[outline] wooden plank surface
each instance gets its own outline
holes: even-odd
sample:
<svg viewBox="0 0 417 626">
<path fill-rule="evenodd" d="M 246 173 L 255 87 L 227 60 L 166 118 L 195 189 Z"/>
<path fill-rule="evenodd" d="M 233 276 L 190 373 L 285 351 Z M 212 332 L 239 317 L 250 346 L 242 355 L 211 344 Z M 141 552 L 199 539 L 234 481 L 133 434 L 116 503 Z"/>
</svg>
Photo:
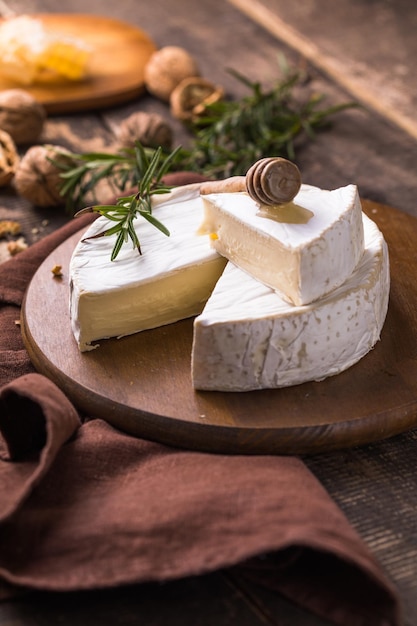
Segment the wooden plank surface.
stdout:
<svg viewBox="0 0 417 626">
<path fill-rule="evenodd" d="M 329 622 L 307 613 L 271 592 L 261 590 L 247 582 L 243 583 L 237 574 L 215 573 L 214 574 L 161 584 L 151 584 L 92 592 L 59 594 L 45 593 L 32 594 L 19 601 L 0 604 L 0 626 L 82 626 L 130 626 L 138 624 L 148 626 L 277 626 L 333 626 Z"/>
<path fill-rule="evenodd" d="M 287 2 L 283 0 L 228 0 L 282 41 L 298 52 L 349 92 L 353 97 L 394 123 L 417 140 L 417 124 L 415 114 L 417 102 L 417 83 L 414 70 L 414 60 L 417 54 L 417 40 L 415 36 L 417 24 L 417 6 L 407 0 L 379 3 L 321 0 L 317 2 Z"/>
<path fill-rule="evenodd" d="M 304 459 L 361 534 L 398 588 L 404 604 L 404 626 L 414 626 L 417 622 L 417 481 L 415 473 L 416 430 L 385 441 L 342 451 L 316 455 Z M 230 584 L 217 574 L 208 579 L 181 581 L 172 585 L 65 596 L 35 595 L 17 602 L 0 605 L 0 626 L 52 626 L 58 623 L 103 624 L 129 624 L 140 619 L 145 623 L 196 623 L 206 626 L 277 624 L 284 626 L 325 626 L 324 622 L 295 608 L 276 596 Z M 179 44 L 191 51 L 199 61 L 203 74 L 224 85 L 229 93 L 238 96 L 246 90 L 227 72 L 229 67 L 246 72 L 249 78 L 267 82 L 277 77 L 277 53 L 284 52 L 289 61 L 305 66 L 305 57 L 230 4 L 215 0 L 196 3 L 191 0 L 175 0 L 175 12 L 171 0 L 156 0 L 151 4 L 128 0 L 118 4 L 108 0 L 89 0 L 89 13 L 127 20 L 148 33 L 158 45 Z M 357 182 L 362 197 L 417 215 L 415 188 L 416 142 L 403 128 L 367 108 L 345 112 L 335 117 L 331 128 L 317 135 L 314 141 L 302 141 L 297 144 L 297 161 L 305 182 L 329 188 Z M 100 149 L 113 145 L 115 128 L 129 113 L 137 109 L 155 110 L 169 116 L 165 105 L 146 96 L 136 101 L 95 114 L 59 116 L 49 118 L 41 141 L 61 144 L 76 150 Z M 41 210 L 16 197 L 11 189 L 0 189 L 0 219 L 20 219 L 27 243 L 35 241 L 69 219 L 62 210 Z M 12 7 L 19 12 L 85 12 L 83 0 L 63 0 L 58 4 L 53 0 L 16 0 Z M 347 101 L 352 96 L 339 84 L 308 64 L 312 88 L 326 95 L 325 104 Z M 183 128 L 173 120 L 177 141 L 185 141 Z M 388 24 L 387 30 L 379 29 L 379 36 L 389 41 L 392 34 Z M 300 7 L 322 6 L 322 0 L 312 3 L 298 3 Z M 414 7 L 414 0 L 402 0 L 398 5 Z"/>
</svg>

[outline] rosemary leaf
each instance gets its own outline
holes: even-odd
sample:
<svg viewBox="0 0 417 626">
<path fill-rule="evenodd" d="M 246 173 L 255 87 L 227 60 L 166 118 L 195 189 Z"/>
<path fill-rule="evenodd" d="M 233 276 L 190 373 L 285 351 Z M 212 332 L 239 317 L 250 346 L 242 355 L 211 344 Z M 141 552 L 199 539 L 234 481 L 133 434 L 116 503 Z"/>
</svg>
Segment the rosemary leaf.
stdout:
<svg viewBox="0 0 417 626">
<path fill-rule="evenodd" d="M 154 217 L 151 213 L 143 211 L 139 211 L 140 215 L 141 215 L 149 222 L 163 233 L 169 237 L 170 233 L 168 229 L 158 220 Z"/>
<path fill-rule="evenodd" d="M 162 183 L 161 179 L 167 169 L 167 160 L 164 160 L 162 149 L 158 148 L 150 154 L 146 152 L 142 145 L 138 143 L 135 149 L 136 164 L 135 171 L 141 171 L 142 175 L 137 182 L 138 192 L 133 195 L 120 197 L 114 205 L 97 205 L 88 208 L 93 212 L 97 212 L 115 224 L 96 236 L 108 236 L 117 235 L 111 254 L 111 261 L 115 261 L 124 244 L 130 240 L 141 255 L 141 245 L 134 226 L 134 220 L 140 215 L 167 236 L 170 236 L 169 230 L 156 218 L 152 214 L 152 205 L 151 198 L 153 194 L 169 193 L 170 188 Z M 103 172 L 109 171 L 108 166 L 102 168 L 96 176 L 98 180 Z M 176 149 L 170 156 L 168 164 L 172 162 L 178 152 Z M 91 184 L 91 180 L 84 185 L 84 188 Z"/>
<path fill-rule="evenodd" d="M 116 242 L 113 248 L 110 259 L 111 261 L 115 261 L 115 260 L 119 253 L 122 247 L 125 242 L 125 234 L 123 230 L 120 230 L 116 240 Z M 140 246 L 138 242 L 137 246 L 140 252 Z"/>
</svg>

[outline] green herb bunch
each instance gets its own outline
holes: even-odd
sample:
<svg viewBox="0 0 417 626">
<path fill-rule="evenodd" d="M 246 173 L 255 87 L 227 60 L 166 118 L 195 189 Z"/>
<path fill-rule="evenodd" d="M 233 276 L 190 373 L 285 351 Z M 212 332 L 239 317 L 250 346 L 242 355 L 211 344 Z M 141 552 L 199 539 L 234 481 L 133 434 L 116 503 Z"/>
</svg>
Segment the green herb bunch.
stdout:
<svg viewBox="0 0 417 626">
<path fill-rule="evenodd" d="M 310 95 L 302 100 L 296 97 L 297 88 L 305 81 L 301 73 L 287 71 L 285 79 L 265 90 L 259 82 L 251 82 L 237 72 L 231 70 L 231 73 L 248 87 L 249 91 L 248 95 L 237 101 L 221 100 L 208 106 L 205 116 L 195 121 L 191 128 L 194 138 L 189 154 L 184 150 L 182 161 L 187 168 L 199 170 L 212 177 L 221 178 L 245 173 L 254 162 L 266 156 L 279 156 L 295 160 L 295 140 L 303 135 L 310 139 L 314 137 L 315 132 L 327 124 L 331 115 L 354 105 L 348 103 L 325 108 L 321 106 L 324 96 L 319 94 Z"/>
</svg>

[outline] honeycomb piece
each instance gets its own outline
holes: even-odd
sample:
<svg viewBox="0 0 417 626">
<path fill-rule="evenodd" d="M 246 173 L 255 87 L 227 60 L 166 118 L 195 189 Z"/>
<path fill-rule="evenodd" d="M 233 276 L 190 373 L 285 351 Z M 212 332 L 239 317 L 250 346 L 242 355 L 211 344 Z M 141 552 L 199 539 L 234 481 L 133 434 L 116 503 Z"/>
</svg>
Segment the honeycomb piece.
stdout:
<svg viewBox="0 0 417 626">
<path fill-rule="evenodd" d="M 87 48 L 76 41 L 71 39 L 51 39 L 46 45 L 41 53 L 37 56 L 36 61 L 37 67 L 41 70 L 48 70 L 54 72 L 70 80 L 80 80 L 85 76 L 87 63 L 89 58 L 89 52 Z"/>
<path fill-rule="evenodd" d="M 20 84 L 29 85 L 41 80 L 45 72 L 68 80 L 79 80 L 85 77 L 91 50 L 85 43 L 77 39 L 51 32 L 45 31 L 42 21 L 23 15 L 18 17 L 5 19 L 0 26 L 0 74 Z"/>
</svg>

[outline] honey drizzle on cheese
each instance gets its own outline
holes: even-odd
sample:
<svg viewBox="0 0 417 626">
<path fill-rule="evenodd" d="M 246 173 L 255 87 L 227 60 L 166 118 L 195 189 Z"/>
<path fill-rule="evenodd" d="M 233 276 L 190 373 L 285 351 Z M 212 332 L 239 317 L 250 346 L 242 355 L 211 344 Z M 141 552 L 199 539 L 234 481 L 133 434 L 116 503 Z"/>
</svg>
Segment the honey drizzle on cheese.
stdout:
<svg viewBox="0 0 417 626">
<path fill-rule="evenodd" d="M 297 224 L 306 224 L 314 216 L 313 212 L 291 201 L 287 203 L 279 205 L 271 205 L 261 204 L 257 215 L 260 217 L 270 219 L 280 223 Z"/>
</svg>

